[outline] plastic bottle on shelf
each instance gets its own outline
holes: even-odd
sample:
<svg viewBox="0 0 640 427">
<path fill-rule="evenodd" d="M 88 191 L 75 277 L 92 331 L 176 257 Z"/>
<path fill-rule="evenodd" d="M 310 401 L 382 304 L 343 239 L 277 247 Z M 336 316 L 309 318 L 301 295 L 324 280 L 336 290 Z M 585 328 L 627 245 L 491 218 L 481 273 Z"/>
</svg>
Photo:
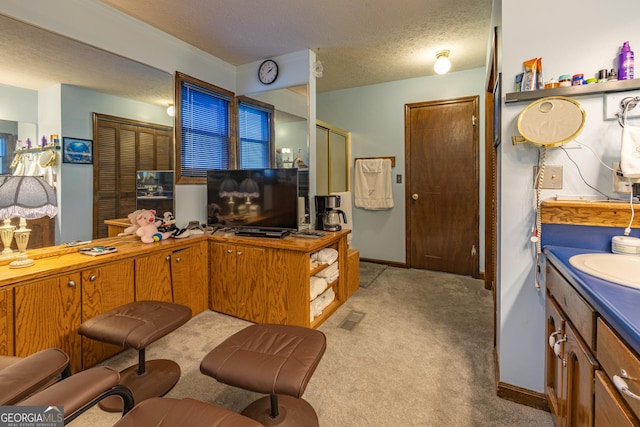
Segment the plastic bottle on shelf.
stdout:
<svg viewBox="0 0 640 427">
<path fill-rule="evenodd" d="M 618 80 L 628 80 L 634 78 L 634 52 L 630 50 L 629 41 L 624 42 L 619 55 L 618 60 Z"/>
</svg>

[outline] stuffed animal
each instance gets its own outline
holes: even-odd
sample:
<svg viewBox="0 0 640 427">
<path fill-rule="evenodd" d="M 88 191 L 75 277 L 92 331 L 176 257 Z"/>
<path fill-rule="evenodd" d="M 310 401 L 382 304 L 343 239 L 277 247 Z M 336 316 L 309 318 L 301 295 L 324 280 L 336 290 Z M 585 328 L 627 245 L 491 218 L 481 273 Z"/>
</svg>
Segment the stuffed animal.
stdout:
<svg viewBox="0 0 640 427">
<path fill-rule="evenodd" d="M 176 225 L 176 221 L 174 216 L 172 212 L 165 212 L 161 220 L 160 218 L 161 223 L 159 227 L 158 226 L 158 231 L 163 232 L 161 233 L 167 232 L 171 232 L 175 234 L 179 230 Z"/>
<path fill-rule="evenodd" d="M 127 227 L 124 231 L 124 232 L 119 233 L 118 236 L 136 235 L 136 231 L 138 230 L 139 226 L 138 222 L 137 221 L 137 216 L 144 210 L 136 210 L 128 215 L 128 218 L 131 223 L 131 226 Z"/>
<path fill-rule="evenodd" d="M 155 211 L 153 210 L 144 210 L 137 215 L 136 220 L 139 226 L 135 234 L 142 238 L 140 239 L 144 243 L 150 243 L 160 241 L 160 240 L 169 238 L 174 232 L 159 232 L 158 227 L 162 221 L 156 220 Z"/>
</svg>

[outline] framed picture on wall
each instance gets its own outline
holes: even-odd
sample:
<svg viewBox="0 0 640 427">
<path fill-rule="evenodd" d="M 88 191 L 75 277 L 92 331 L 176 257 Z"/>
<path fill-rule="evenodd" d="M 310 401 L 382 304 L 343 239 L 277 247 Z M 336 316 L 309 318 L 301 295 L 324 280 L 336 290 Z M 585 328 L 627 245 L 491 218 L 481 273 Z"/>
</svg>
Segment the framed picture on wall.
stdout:
<svg viewBox="0 0 640 427">
<path fill-rule="evenodd" d="M 80 139 L 77 138 L 63 137 L 62 153 L 63 163 L 82 164 L 93 164 L 93 153 L 92 140 Z"/>
</svg>

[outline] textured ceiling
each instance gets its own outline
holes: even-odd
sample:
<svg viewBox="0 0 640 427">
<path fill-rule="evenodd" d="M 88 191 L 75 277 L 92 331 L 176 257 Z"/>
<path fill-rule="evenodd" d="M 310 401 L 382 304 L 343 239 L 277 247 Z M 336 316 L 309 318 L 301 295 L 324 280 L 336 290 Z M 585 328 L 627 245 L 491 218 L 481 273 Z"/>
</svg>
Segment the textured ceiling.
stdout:
<svg viewBox="0 0 640 427">
<path fill-rule="evenodd" d="M 452 72 L 484 66 L 490 28 L 491 0 L 404 0 L 397 2 L 386 0 L 325 0 L 313 2 L 302 0 L 253 1 L 247 0 L 100 0 L 104 3 L 153 26 L 236 66 L 304 49 L 312 49 L 323 64 L 324 76 L 317 80 L 317 91 L 322 92 L 432 75 L 436 52 L 443 49 L 451 50 Z M 36 90 L 63 83 L 159 105 L 167 105 L 173 97 L 171 76 L 161 71 L 0 15 L 0 83 Z"/>
<path fill-rule="evenodd" d="M 452 72 L 484 66 L 489 33 L 492 0 L 324 0 L 320 1 L 290 0 L 266 1 L 232 0 L 101 0 L 101 1 L 234 65 L 240 65 L 271 57 L 304 49 L 314 49 L 324 68 L 324 76 L 316 81 L 319 92 L 432 75 L 436 52 L 445 49 L 451 50 Z"/>
<path fill-rule="evenodd" d="M 152 104 L 165 105 L 173 99 L 172 87 L 173 83 L 171 75 L 156 69 L 95 48 L 24 23 L 0 14 L 0 49 L 2 60 L 0 64 L 0 83 L 7 85 L 36 90 L 46 88 L 58 83 L 68 84 Z"/>
</svg>

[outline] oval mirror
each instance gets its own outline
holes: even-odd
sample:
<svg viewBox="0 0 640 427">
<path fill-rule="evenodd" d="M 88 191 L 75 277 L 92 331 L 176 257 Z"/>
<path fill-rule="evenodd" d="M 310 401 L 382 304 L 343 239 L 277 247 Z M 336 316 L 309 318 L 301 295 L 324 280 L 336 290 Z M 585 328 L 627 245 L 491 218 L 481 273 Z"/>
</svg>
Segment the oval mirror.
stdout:
<svg viewBox="0 0 640 427">
<path fill-rule="evenodd" d="M 585 111 L 577 101 L 569 98 L 556 96 L 538 99 L 527 106 L 519 115 L 517 121 L 518 131 L 527 141 L 535 145 L 547 147 L 557 147 L 576 138 L 581 131 L 585 123 Z"/>
</svg>

